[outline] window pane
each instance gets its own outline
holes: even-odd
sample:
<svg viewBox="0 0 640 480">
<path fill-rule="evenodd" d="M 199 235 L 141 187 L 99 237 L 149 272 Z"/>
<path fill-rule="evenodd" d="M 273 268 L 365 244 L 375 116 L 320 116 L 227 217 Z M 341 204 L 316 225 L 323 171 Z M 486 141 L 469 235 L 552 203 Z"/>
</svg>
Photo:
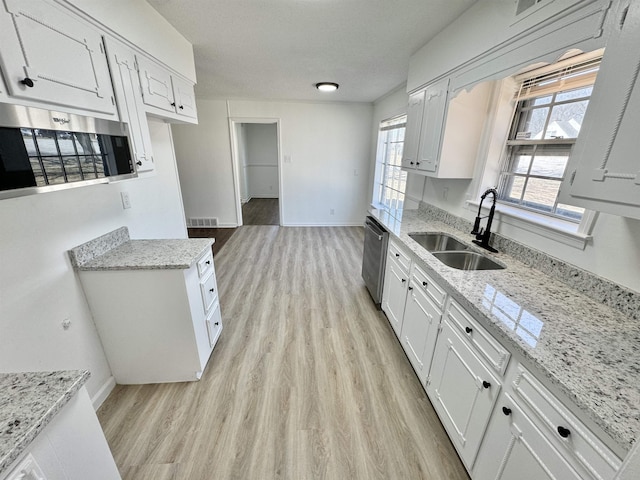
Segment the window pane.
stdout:
<svg viewBox="0 0 640 480">
<path fill-rule="evenodd" d="M 515 176 L 508 178 L 505 195 L 505 200 L 519 202 L 521 198 L 525 182 L 525 177 Z"/>
<path fill-rule="evenodd" d="M 35 138 L 37 142 L 40 153 L 43 156 L 57 156 L 58 152 L 55 141 L 55 132 L 48 130 L 41 130 L 35 129 Z"/>
<path fill-rule="evenodd" d="M 42 159 L 42 160 L 48 181 L 48 183 L 52 185 L 65 183 L 64 175 L 62 167 L 61 160 L 59 157 L 46 157 Z"/>
<path fill-rule="evenodd" d="M 537 154 L 532 165 L 530 174 L 534 175 L 552 177 L 562 179 L 568 159 L 568 156 L 546 155 Z"/>
<path fill-rule="evenodd" d="M 529 169 L 530 161 L 531 163 L 533 149 L 530 147 L 517 147 L 514 152 L 513 158 L 513 166 L 510 170 L 514 173 L 527 174 Z"/>
<path fill-rule="evenodd" d="M 564 204 L 558 204 L 556 208 L 556 212 L 557 214 L 572 220 L 577 220 L 579 221 L 582 217 L 584 213 L 584 209 L 582 208 Z"/>
<path fill-rule="evenodd" d="M 546 104 L 550 103 L 552 99 L 552 95 L 548 95 L 550 96 L 539 97 L 532 100 L 532 105 L 536 105 L 537 106 Z"/>
<path fill-rule="evenodd" d="M 37 153 L 33 136 L 33 130 L 24 128 L 22 127 L 21 132 L 26 149 L 29 156 L 37 156 Z"/>
<path fill-rule="evenodd" d="M 552 110 L 545 136 L 544 139 L 561 138 L 577 138 L 580 130 L 587 107 L 588 101 L 583 101 L 575 102 L 559 105 L 555 105 Z"/>
<path fill-rule="evenodd" d="M 65 132 L 60 132 L 57 134 L 58 140 L 58 145 L 60 149 L 60 153 L 63 155 L 75 155 L 76 151 L 74 148 L 74 141 L 71 133 Z"/>
<path fill-rule="evenodd" d="M 66 174 L 68 183 L 69 182 L 79 181 L 84 180 L 82 176 L 79 162 L 77 156 L 68 156 L 63 158 L 64 167 Z"/>
<path fill-rule="evenodd" d="M 516 135 L 516 139 L 542 139 L 543 132 L 546 120 L 549 113 L 549 107 L 544 107 L 542 108 L 535 108 L 521 113 L 520 119 Z"/>
<path fill-rule="evenodd" d="M 45 186 L 46 182 L 42 168 L 39 161 L 37 157 L 30 157 L 30 164 L 36 180 L 36 186 Z"/>
<path fill-rule="evenodd" d="M 582 98 L 588 98 L 591 94 L 594 86 L 588 86 L 590 87 L 581 88 L 558 93 L 556 96 L 556 101 L 559 102 L 575 99 Z"/>
<path fill-rule="evenodd" d="M 527 206 L 549 212 L 553 211 L 560 185 L 560 181 L 534 178 L 529 178 L 523 200 L 523 204 Z"/>
</svg>

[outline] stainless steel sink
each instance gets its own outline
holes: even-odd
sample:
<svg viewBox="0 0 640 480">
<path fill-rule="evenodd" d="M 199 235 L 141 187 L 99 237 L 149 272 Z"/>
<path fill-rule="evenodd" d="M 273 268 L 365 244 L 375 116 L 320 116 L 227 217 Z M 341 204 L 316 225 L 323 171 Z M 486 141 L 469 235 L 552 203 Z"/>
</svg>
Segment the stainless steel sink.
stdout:
<svg viewBox="0 0 640 480">
<path fill-rule="evenodd" d="M 457 251 L 468 250 L 468 246 L 449 235 L 441 233 L 424 233 L 409 233 L 409 237 L 411 238 L 419 244 L 429 252 L 448 251 Z"/>
<path fill-rule="evenodd" d="M 491 259 L 475 252 L 469 251 L 442 251 L 440 252 L 434 252 L 433 255 L 439 260 L 446 265 L 453 268 L 463 270 L 494 270 L 503 269 L 506 268 Z"/>
</svg>

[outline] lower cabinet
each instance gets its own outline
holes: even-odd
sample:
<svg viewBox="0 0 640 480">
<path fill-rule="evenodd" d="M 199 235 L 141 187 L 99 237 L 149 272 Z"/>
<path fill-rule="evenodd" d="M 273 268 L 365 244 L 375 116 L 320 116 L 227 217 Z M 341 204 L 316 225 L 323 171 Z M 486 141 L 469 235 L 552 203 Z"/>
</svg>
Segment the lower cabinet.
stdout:
<svg viewBox="0 0 640 480">
<path fill-rule="evenodd" d="M 442 323 L 442 329 L 436 345 L 426 390 L 434 407 L 466 467 L 470 470 L 476 456 L 492 411 L 501 389 L 501 382 L 476 355 L 469 344 L 463 340 L 446 319 Z"/>
<path fill-rule="evenodd" d="M 389 321 L 396 335 L 400 337 L 402 328 L 402 324 L 409 281 L 409 273 L 411 262 L 410 258 L 390 239 L 387 256 L 382 304 L 382 309 L 386 314 Z"/>
<path fill-rule="evenodd" d="M 210 249 L 190 269 L 111 270 L 107 271 L 81 271 L 80 276 L 108 361 L 117 384 L 135 384 L 192 381 L 200 378 L 222 329 L 222 325 L 212 253 Z"/>
</svg>

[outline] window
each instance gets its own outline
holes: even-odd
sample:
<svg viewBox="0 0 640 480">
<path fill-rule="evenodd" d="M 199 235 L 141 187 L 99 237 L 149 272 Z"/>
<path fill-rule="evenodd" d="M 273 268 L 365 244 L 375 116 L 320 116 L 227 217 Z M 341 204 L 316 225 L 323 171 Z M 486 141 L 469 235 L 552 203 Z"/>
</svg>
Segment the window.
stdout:
<svg viewBox="0 0 640 480">
<path fill-rule="evenodd" d="M 557 203 L 557 197 L 571 151 L 580 131 L 602 55 L 585 54 L 580 56 L 580 61 L 568 60 L 522 75 L 518 78 L 520 85 L 515 113 L 507 143 L 505 155 L 505 166 L 502 170 L 499 186 L 499 197 L 502 202 L 579 223 L 585 209 Z"/>
<path fill-rule="evenodd" d="M 400 116 L 381 122 L 379 131 L 377 149 L 373 199 L 374 206 L 392 211 L 401 210 L 404 205 L 407 173 L 401 169 L 401 163 L 404 141 L 406 122 L 406 116 Z"/>
</svg>

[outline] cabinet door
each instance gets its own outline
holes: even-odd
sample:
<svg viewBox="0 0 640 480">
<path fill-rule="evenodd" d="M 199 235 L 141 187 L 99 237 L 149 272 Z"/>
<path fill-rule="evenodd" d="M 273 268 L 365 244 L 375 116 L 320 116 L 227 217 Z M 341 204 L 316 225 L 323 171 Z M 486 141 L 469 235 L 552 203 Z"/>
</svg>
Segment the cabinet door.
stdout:
<svg viewBox="0 0 640 480">
<path fill-rule="evenodd" d="M 445 79 L 428 87 L 425 92 L 423 120 L 422 121 L 419 153 L 418 157 L 417 168 L 424 171 L 431 172 L 437 172 L 438 161 L 440 150 L 442 134 L 444 126 L 447 102 L 447 95 L 449 79 Z"/>
<path fill-rule="evenodd" d="M 176 106 L 176 111 L 179 115 L 191 118 L 197 118 L 197 112 L 195 98 L 194 88 L 192 84 L 174 76 L 172 76 L 172 83 Z"/>
<path fill-rule="evenodd" d="M 383 293 L 382 309 L 386 314 L 389 321 L 395 333 L 399 337 L 401 332 L 408 284 L 408 276 L 397 263 L 393 257 L 388 255 L 387 260 L 385 274 L 385 281 Z"/>
<path fill-rule="evenodd" d="M 409 168 L 416 168 L 416 162 L 417 162 L 423 114 L 425 93 L 423 90 L 410 96 L 407 111 L 407 120 L 405 132 L 405 136 L 402 161 L 402 167 Z"/>
<path fill-rule="evenodd" d="M 151 141 L 149 129 L 143 104 L 138 74 L 136 69 L 135 56 L 133 52 L 125 47 L 112 41 L 107 41 L 108 54 L 113 78 L 114 89 L 118 100 L 118 107 L 121 120 L 127 123 L 131 142 L 134 153 L 137 172 L 149 171 L 154 169 Z"/>
<path fill-rule="evenodd" d="M 0 39 L 2 68 L 10 95 L 17 98 L 76 108 L 116 116 L 116 110 L 106 58 L 100 34 L 88 25 L 66 13 L 60 7 L 43 0 L 5 0 L 0 6 Z"/>
<path fill-rule="evenodd" d="M 567 168 L 559 199 L 563 203 L 568 203 L 628 217 L 640 218 L 640 165 L 638 154 L 640 150 L 640 136 L 637 129 L 640 124 L 640 82 L 638 78 L 640 69 L 640 2 L 622 2 L 615 28 L 609 40 L 582 128 Z"/>
<path fill-rule="evenodd" d="M 506 393 L 501 398 L 489 424 L 476 464 L 473 470 L 473 479 L 478 480 L 509 480 L 513 479 L 526 480 L 578 480 L 592 477 L 581 475 L 564 459 L 562 455 L 513 401 Z"/>
<path fill-rule="evenodd" d="M 171 77 L 170 73 L 158 65 L 139 56 L 137 59 L 144 104 L 151 106 L 170 112 L 176 113 L 176 103 L 174 97 Z"/>
<path fill-rule="evenodd" d="M 436 346 L 430 373 L 427 382 L 427 392 L 438 415 L 463 461 L 468 468 L 472 466 L 492 410 L 500 392 L 501 385 L 486 366 L 479 360 L 465 341 L 461 339 L 447 321 L 443 319 L 442 328 Z"/>
<path fill-rule="evenodd" d="M 408 290 L 401 334 L 401 343 L 419 378 L 421 383 L 425 384 L 430 367 L 441 318 L 441 312 L 419 287 L 412 280 Z"/>
</svg>

